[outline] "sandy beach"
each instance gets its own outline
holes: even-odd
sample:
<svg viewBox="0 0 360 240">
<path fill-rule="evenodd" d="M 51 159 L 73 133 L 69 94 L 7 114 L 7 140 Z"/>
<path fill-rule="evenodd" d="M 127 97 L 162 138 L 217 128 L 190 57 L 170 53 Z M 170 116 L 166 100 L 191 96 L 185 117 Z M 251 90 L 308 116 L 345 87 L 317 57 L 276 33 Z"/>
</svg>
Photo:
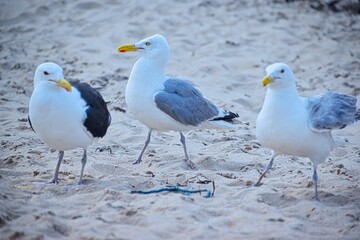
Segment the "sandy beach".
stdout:
<svg viewBox="0 0 360 240">
<path fill-rule="evenodd" d="M 343 147 L 334 149 L 328 159 L 318 167 L 320 201 L 315 201 L 312 179 L 312 166 L 309 159 L 290 156 L 279 156 L 259 187 L 252 187 L 264 169 L 270 156 L 270 150 L 260 146 L 255 136 L 255 122 L 264 100 L 266 90 L 260 82 L 268 65 L 277 62 L 287 63 L 294 71 L 299 95 L 310 96 L 330 90 L 356 96 L 360 107 L 360 15 L 349 11 L 349 4 L 326 5 L 326 1 L 221 1 L 191 0 L 155 1 L 70 1 L 18 0 L 0 2 L 0 141 L 0 239 L 335 239 L 360 239 L 360 124 L 356 123 L 333 133 L 338 137 L 349 142 Z M 116 52 L 118 45 L 133 43 L 157 33 L 164 35 L 170 44 L 171 55 L 166 74 L 194 81 L 205 96 L 221 107 L 238 113 L 240 122 L 235 129 L 213 130 L 194 130 L 185 133 L 189 156 L 196 166 L 195 170 L 189 170 L 184 162 L 184 154 L 177 132 L 155 132 L 141 164 L 133 165 L 146 139 L 147 128 L 128 114 L 124 94 L 126 85 L 131 69 L 140 54 L 120 54 Z M 47 60 L 63 66 L 65 78 L 89 83 L 102 94 L 112 115 L 112 123 L 106 136 L 88 149 L 88 162 L 85 169 L 84 184 L 75 185 L 80 173 L 82 149 L 67 151 L 59 175 L 60 183 L 56 185 L 42 184 L 52 177 L 57 161 L 57 153 L 50 150 L 31 129 L 27 120 L 29 102 L 33 87 L 33 78 L 36 67 Z M 131 190 L 147 190 L 163 188 L 168 186 L 176 186 L 186 189 L 215 191 L 212 197 L 206 198 L 206 193 L 186 195 L 174 192 L 150 194 L 132 194 Z"/>
</svg>

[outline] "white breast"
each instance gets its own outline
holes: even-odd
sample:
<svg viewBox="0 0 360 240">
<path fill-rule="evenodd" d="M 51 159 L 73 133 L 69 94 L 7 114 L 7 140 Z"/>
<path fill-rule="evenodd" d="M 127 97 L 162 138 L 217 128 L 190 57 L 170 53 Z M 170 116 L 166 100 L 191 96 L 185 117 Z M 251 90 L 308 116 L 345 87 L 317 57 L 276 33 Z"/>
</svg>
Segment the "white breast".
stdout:
<svg viewBox="0 0 360 240">
<path fill-rule="evenodd" d="M 308 113 L 302 100 L 302 99 L 297 96 L 294 98 L 278 98 L 275 96 L 268 96 L 261 111 L 258 116 L 256 123 L 256 135 L 260 143 L 264 146 L 274 150 L 281 154 L 295 155 L 297 156 L 315 158 L 321 160 L 327 157 L 333 146 L 333 141 L 330 133 L 319 133 L 311 131 L 308 125 Z"/>
<path fill-rule="evenodd" d="M 81 147 L 84 148 L 90 145 L 94 140 L 91 134 L 86 129 L 83 123 L 86 117 L 86 105 L 85 100 L 81 99 L 80 94 L 74 87 L 70 93 L 61 88 L 51 83 L 37 84 L 30 100 L 29 111 L 29 116 L 34 130 L 43 142 L 53 149 L 60 150 L 68 150 Z"/>
</svg>

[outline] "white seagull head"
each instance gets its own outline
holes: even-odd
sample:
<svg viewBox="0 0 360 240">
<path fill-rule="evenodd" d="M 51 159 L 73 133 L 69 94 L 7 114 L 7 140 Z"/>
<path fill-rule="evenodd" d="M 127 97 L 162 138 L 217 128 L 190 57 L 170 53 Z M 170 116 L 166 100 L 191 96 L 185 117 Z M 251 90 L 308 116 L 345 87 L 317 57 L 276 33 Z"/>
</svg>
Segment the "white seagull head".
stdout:
<svg viewBox="0 0 360 240">
<path fill-rule="evenodd" d="M 165 37 L 159 34 L 157 34 L 150 37 L 144 39 L 134 44 L 127 44 L 123 45 L 118 48 L 118 52 L 122 53 L 123 52 L 135 51 L 140 53 L 144 57 L 151 58 L 155 58 L 166 63 L 170 55 L 170 48 L 167 41 Z"/>
<path fill-rule="evenodd" d="M 54 63 L 50 62 L 47 62 L 40 64 L 37 68 L 35 72 L 34 81 L 35 88 L 38 84 L 46 82 L 52 82 L 56 84 L 58 86 L 63 88 L 70 93 L 71 89 L 71 85 L 68 81 L 64 79 L 63 73 L 63 69 L 58 65 Z"/>
<path fill-rule="evenodd" d="M 283 63 L 275 63 L 273 64 L 268 66 L 266 69 L 267 76 L 263 78 L 262 82 L 264 87 L 265 86 L 269 85 L 270 88 L 284 88 L 295 85 L 294 76 L 292 71 L 289 66 Z"/>
</svg>

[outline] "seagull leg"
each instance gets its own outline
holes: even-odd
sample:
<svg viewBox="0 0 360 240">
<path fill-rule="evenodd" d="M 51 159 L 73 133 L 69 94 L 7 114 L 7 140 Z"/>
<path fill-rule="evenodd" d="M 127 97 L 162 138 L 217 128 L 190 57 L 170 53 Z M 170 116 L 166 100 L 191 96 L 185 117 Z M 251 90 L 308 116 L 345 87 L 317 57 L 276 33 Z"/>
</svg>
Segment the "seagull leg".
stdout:
<svg viewBox="0 0 360 240">
<path fill-rule="evenodd" d="M 58 174 L 62 160 L 63 160 L 64 152 L 65 151 L 59 151 L 58 157 L 59 156 L 58 162 L 56 167 L 55 172 L 53 178 L 48 182 L 51 183 L 58 184 Z"/>
<path fill-rule="evenodd" d="M 83 156 L 81 160 L 82 165 L 79 179 L 77 184 L 80 185 L 82 183 L 82 179 L 84 170 L 87 160 L 87 151 L 85 148 L 84 151 Z"/>
<path fill-rule="evenodd" d="M 145 153 L 145 151 L 147 147 L 150 142 L 151 135 L 152 131 L 152 129 L 149 129 L 147 138 L 143 147 L 140 154 L 135 162 L 132 163 L 135 164 L 139 164 L 142 160 L 141 161 L 144 151 Z"/>
<path fill-rule="evenodd" d="M 318 183 L 317 167 L 317 162 L 313 161 L 314 170 L 313 175 L 313 182 L 315 190 L 315 200 L 319 201 L 318 194 L 318 188 L 317 181 Z"/>
<path fill-rule="evenodd" d="M 195 164 L 190 160 L 189 159 L 187 152 L 186 144 L 185 139 L 185 137 L 182 132 L 178 132 L 180 133 L 180 140 L 183 146 L 184 151 L 185 155 L 185 159 L 186 157 L 185 161 L 191 169 L 194 169 L 195 168 Z"/>
<path fill-rule="evenodd" d="M 272 155 L 268 164 L 265 170 L 261 175 L 259 179 L 253 186 L 257 187 L 260 186 L 260 183 L 262 179 L 265 175 L 271 168 L 273 164 L 273 161 L 278 154 L 274 151 L 273 150 Z"/>
</svg>

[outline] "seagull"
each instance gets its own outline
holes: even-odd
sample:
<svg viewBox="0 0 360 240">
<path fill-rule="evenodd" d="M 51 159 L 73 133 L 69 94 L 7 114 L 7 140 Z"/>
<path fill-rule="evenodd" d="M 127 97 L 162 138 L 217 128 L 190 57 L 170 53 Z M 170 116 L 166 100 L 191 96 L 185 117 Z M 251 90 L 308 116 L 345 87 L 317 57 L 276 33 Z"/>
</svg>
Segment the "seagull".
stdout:
<svg viewBox="0 0 360 240">
<path fill-rule="evenodd" d="M 135 44 L 129 44 L 123 45 L 118 48 L 119 53 L 135 51 L 142 55 L 133 66 L 126 88 L 125 97 L 129 112 L 131 112 L 135 118 L 148 127 L 148 135 L 140 154 L 134 164 L 139 164 L 142 160 L 142 156 L 150 141 L 152 131 L 178 131 L 180 134 L 180 140 L 182 144 L 185 156 L 185 161 L 191 169 L 196 167 L 189 159 L 186 148 L 185 137 L 182 132 L 194 129 L 207 128 L 213 128 L 234 127 L 233 119 L 238 117 L 238 114 L 221 109 L 209 100 L 204 97 L 193 82 L 178 78 L 165 75 L 165 68 L 170 55 L 170 49 L 166 38 L 161 35 L 157 34 L 144 39 Z"/>
<path fill-rule="evenodd" d="M 275 157 L 281 154 L 291 155 L 309 158 L 313 164 L 313 180 L 315 191 L 315 199 L 319 201 L 318 194 L 318 188 L 317 184 L 318 180 L 317 168 L 318 164 L 324 162 L 334 147 L 340 146 L 339 140 L 333 138 L 331 131 L 335 129 L 340 129 L 359 120 L 359 113 L 356 106 L 357 101 L 356 97 L 332 92 L 328 92 L 315 96 L 305 98 L 298 95 L 292 70 L 285 63 L 275 63 L 266 68 L 267 76 L 262 79 L 263 86 L 268 86 L 263 106 L 256 120 L 256 136 L 262 146 L 272 149 L 272 154 L 269 162 L 265 170 L 261 175 L 259 179 L 254 185 L 259 186 L 262 179 L 271 168 Z"/>
<path fill-rule="evenodd" d="M 34 90 L 31 97 L 29 105 L 29 114 L 28 118 L 31 127 L 43 142 L 52 149 L 59 151 L 59 157 L 54 176 L 49 183 L 57 184 L 59 169 L 64 155 L 64 151 L 79 148 L 83 148 L 82 166 L 78 184 L 81 184 L 85 165 L 87 160 L 87 147 L 89 146 L 100 138 L 104 137 L 111 122 L 111 117 L 105 102 L 99 92 L 86 83 L 72 82 L 71 83 L 64 79 L 63 70 L 59 65 L 51 62 L 47 62 L 39 65 L 36 70 L 34 78 Z"/>
</svg>

